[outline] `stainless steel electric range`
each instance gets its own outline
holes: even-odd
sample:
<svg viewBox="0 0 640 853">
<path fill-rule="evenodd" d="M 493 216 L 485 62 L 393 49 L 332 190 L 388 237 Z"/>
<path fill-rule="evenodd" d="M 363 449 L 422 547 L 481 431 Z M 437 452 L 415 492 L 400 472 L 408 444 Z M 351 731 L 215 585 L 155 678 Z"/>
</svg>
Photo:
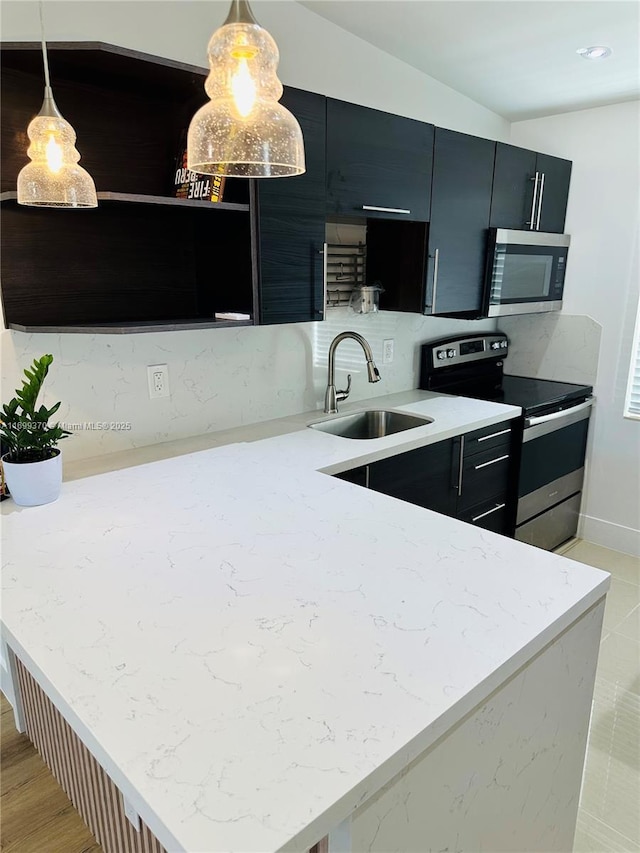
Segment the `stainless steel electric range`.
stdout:
<svg viewBox="0 0 640 853">
<path fill-rule="evenodd" d="M 427 343 L 421 347 L 420 389 L 501 402 L 522 407 L 521 428 L 522 440 L 518 470 L 515 521 L 515 538 L 550 551 L 576 534 L 584 475 L 588 425 L 593 399 L 591 386 L 503 374 L 503 366 L 509 347 L 508 336 L 498 332 L 450 338 Z"/>
</svg>

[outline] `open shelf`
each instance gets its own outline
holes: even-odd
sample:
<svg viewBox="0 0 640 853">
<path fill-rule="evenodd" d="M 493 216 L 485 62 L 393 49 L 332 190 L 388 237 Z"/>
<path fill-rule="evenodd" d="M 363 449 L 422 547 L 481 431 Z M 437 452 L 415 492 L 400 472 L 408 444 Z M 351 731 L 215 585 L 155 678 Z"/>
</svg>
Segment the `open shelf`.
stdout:
<svg viewBox="0 0 640 853">
<path fill-rule="evenodd" d="M 256 182 L 229 177 L 224 184 L 224 201 L 175 198 L 172 190 L 190 119 L 207 98 L 203 87 L 207 70 L 99 43 L 50 43 L 48 47 L 57 104 L 77 132 L 81 162 L 96 183 L 98 208 L 84 211 L 18 205 L 15 181 L 27 158 L 26 128 L 42 101 L 42 62 L 39 44 L 3 44 L 0 56 L 2 97 L 0 201 L 2 220 L 0 266 L 5 320 L 9 328 L 24 332 L 119 334 L 253 325 L 258 303 Z M 248 320 L 215 320 L 215 313 L 227 311 L 249 316 Z"/>
<path fill-rule="evenodd" d="M 124 323 L 104 323 L 80 325 L 39 326 L 10 323 L 9 328 L 16 331 L 31 333 L 80 334 L 133 334 L 153 332 L 173 331 L 217 328 L 234 328 L 254 325 L 254 321 L 250 319 L 244 320 L 221 320 L 197 318 L 193 320 L 159 321 Z"/>
<path fill-rule="evenodd" d="M 213 209 L 231 211 L 250 211 L 250 205 L 230 202 L 211 202 L 200 200 L 138 194 L 114 192 L 97 192 L 98 201 L 170 206 L 175 207 L 184 207 L 204 209 Z M 0 202 L 17 201 L 17 192 L 13 191 L 0 192 Z"/>
</svg>

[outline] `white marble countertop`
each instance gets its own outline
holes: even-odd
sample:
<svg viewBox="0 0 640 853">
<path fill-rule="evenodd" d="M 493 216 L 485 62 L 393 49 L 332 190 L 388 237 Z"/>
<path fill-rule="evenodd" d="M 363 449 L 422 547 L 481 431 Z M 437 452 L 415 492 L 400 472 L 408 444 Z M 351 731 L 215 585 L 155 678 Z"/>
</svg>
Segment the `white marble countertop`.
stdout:
<svg viewBox="0 0 640 853">
<path fill-rule="evenodd" d="M 231 433 L 131 453 L 127 458 L 85 463 L 85 470 L 132 465 L 154 454 L 174 457 L 66 483 L 56 504 L 26 509 L 3 503 L 4 550 L 2 617 L 5 638 L 162 843 L 170 850 L 238 853 L 306 850 L 429 746 L 607 592 L 606 573 L 321 474 L 340 470 L 518 415 L 514 407 L 412 391 L 373 403 L 434 416 L 434 425 L 375 441 L 352 441 L 305 428 L 318 412 Z M 247 441 L 190 453 L 197 442 L 222 445 L 234 436 Z"/>
</svg>

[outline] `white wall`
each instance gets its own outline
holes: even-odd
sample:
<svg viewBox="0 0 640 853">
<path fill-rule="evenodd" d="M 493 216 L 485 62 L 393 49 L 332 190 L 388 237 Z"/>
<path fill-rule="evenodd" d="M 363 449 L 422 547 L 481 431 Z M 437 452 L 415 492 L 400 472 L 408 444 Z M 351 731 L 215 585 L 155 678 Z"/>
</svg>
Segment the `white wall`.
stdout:
<svg viewBox="0 0 640 853">
<path fill-rule="evenodd" d="M 359 353 L 341 345 L 338 378 L 342 382 L 349 366 L 354 374 L 353 399 L 417 387 L 418 343 L 465 329 L 494 329 L 494 321 L 468 323 L 392 313 L 358 318 L 343 310 L 330 313 L 329 323 L 226 330 L 210 330 L 125 336 L 33 335 L 4 331 L 1 336 L 2 396 L 7 399 L 20 379 L 21 370 L 35 357 L 49 351 L 55 356 L 46 396 L 48 403 L 62 400 L 61 419 L 75 423 L 131 423 L 131 430 L 84 429 L 63 445 L 66 458 L 75 459 L 313 409 L 322 404 L 326 379 L 326 351 L 330 338 L 350 326 L 367 336 L 380 363 L 384 337 L 396 339 L 394 365 L 380 368 L 383 380 L 375 385 L 366 384 Z M 281 51 L 281 79 L 288 84 L 490 138 L 508 139 L 509 123 L 474 102 L 292 2 L 256 2 L 254 12 L 275 37 Z M 204 66 L 207 40 L 226 15 L 229 2 L 45 2 L 45 26 L 49 40 L 100 40 Z M 5 1 L 0 8 L 3 40 L 35 40 L 39 38 L 37 3 Z M 148 400 L 145 365 L 168 363 L 172 393 L 170 400 Z"/>
<path fill-rule="evenodd" d="M 279 76 L 284 83 L 318 93 L 431 122 L 437 125 L 490 138 L 507 140 L 509 133 L 509 122 L 456 91 L 349 33 L 291 0 L 253 0 L 252 7 L 259 21 L 276 39 L 280 52 Z M 206 67 L 208 39 L 228 14 L 229 0 L 199 0 L 124 2 L 109 0 L 98 2 L 48 0 L 44 3 L 46 35 L 49 40 L 98 40 Z M 40 33 L 37 3 L 26 0 L 15 2 L 9 0 L 0 6 L 3 40 L 39 40 Z"/>
<path fill-rule="evenodd" d="M 640 104 L 632 102 L 512 124 L 512 143 L 544 151 L 574 160 L 566 228 L 572 239 L 567 270 L 565 310 L 568 314 L 588 315 L 602 327 L 596 391 L 597 402 L 591 427 L 586 495 L 583 504 L 583 534 L 588 540 L 640 555 L 640 422 L 623 418 L 624 400 L 629 368 L 640 278 L 638 264 L 640 139 Z"/>
</svg>

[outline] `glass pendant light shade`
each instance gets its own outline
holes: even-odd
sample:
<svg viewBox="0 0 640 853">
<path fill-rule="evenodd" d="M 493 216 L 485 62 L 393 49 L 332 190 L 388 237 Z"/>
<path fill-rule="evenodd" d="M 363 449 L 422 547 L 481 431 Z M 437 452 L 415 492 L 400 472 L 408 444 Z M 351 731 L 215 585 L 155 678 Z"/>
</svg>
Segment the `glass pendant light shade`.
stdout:
<svg viewBox="0 0 640 853">
<path fill-rule="evenodd" d="M 42 110 L 29 124 L 27 132 L 31 144 L 27 152 L 31 161 L 19 172 L 17 184 L 17 199 L 20 204 L 32 206 L 74 208 L 87 208 L 98 207 L 95 185 L 89 173 L 79 165 L 80 155 L 75 147 L 76 137 L 74 129 L 60 114 L 53 99 L 51 89 L 47 85 Z"/>
<path fill-rule="evenodd" d="M 284 90 L 277 76 L 279 53 L 274 38 L 255 21 L 247 3 L 242 0 L 234 0 L 227 21 L 213 34 L 208 47 L 210 70 L 204 89 L 211 100 L 194 115 L 189 128 L 187 144 L 188 169 L 198 173 L 254 178 L 297 176 L 305 171 L 304 148 L 301 129 L 295 117 L 278 102 Z"/>
</svg>

